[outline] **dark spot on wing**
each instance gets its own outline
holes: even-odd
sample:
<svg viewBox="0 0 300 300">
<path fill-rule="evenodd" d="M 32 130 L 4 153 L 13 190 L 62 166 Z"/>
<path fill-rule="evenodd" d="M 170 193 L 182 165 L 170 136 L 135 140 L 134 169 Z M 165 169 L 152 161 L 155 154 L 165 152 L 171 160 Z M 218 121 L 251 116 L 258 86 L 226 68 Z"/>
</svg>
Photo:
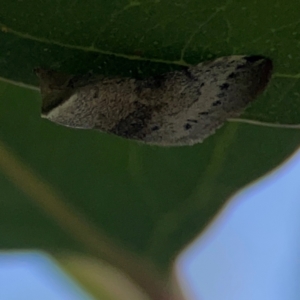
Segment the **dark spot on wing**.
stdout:
<svg viewBox="0 0 300 300">
<path fill-rule="evenodd" d="M 219 100 L 215 101 L 212 103 L 212 106 L 216 106 L 221 105 L 221 101 Z"/>
<path fill-rule="evenodd" d="M 183 72 L 189 79 L 194 80 L 198 80 L 198 78 L 194 76 L 191 72 L 189 68 L 185 68 L 182 70 Z"/>
<path fill-rule="evenodd" d="M 208 115 L 210 113 L 208 112 L 203 112 L 199 113 L 199 115 Z"/>
<path fill-rule="evenodd" d="M 159 130 L 159 126 L 156 125 L 151 128 L 152 131 L 156 131 Z"/>
<path fill-rule="evenodd" d="M 187 119 L 188 122 L 198 123 L 198 121 L 194 119 Z"/>
<path fill-rule="evenodd" d="M 99 96 L 99 88 L 97 87 L 95 87 L 93 98 L 98 98 Z"/>
<path fill-rule="evenodd" d="M 191 124 L 187 123 L 184 125 L 185 130 L 188 130 L 192 127 Z"/>
<path fill-rule="evenodd" d="M 137 102 L 135 111 L 127 115 L 127 117 L 119 121 L 110 131 L 110 132 L 122 137 L 136 139 L 143 139 L 146 135 L 145 131 L 147 127 L 148 122 L 152 117 L 152 115 L 156 109 L 156 108 L 148 106 L 142 104 Z"/>
<path fill-rule="evenodd" d="M 238 69 L 242 69 L 246 68 L 246 64 L 243 64 L 239 65 L 235 68 L 238 70 Z"/>
<path fill-rule="evenodd" d="M 233 72 L 232 73 L 228 75 L 228 79 L 229 78 L 231 79 L 236 78 L 237 74 Z"/>
<path fill-rule="evenodd" d="M 229 84 L 227 83 L 225 83 L 221 85 L 220 88 L 222 90 L 227 90 L 229 88 Z"/>
</svg>

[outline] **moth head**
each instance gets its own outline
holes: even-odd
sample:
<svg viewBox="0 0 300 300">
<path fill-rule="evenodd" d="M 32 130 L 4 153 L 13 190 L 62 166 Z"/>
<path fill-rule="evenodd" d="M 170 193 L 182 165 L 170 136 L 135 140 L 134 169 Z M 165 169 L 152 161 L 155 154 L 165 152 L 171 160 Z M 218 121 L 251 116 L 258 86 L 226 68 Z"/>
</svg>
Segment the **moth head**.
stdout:
<svg viewBox="0 0 300 300">
<path fill-rule="evenodd" d="M 73 94 L 74 90 L 73 86 L 69 83 L 73 76 L 51 70 L 44 69 L 40 68 L 36 68 L 34 71 L 40 80 L 40 89 L 42 97 L 42 107 L 41 111 L 42 117 L 47 117 L 47 114 L 54 108 L 61 104 L 66 100 Z"/>
<path fill-rule="evenodd" d="M 265 89 L 272 75 L 273 67 L 272 61 L 266 57 L 255 55 L 252 56 L 246 56 L 245 58 L 246 62 L 246 66 L 247 64 L 251 66 L 251 70 L 250 75 L 254 78 L 256 77 L 257 81 L 256 86 L 251 91 L 254 98 L 258 95 L 262 93 Z M 252 78 L 252 85 L 254 81 Z M 254 75 L 257 74 L 256 76 Z"/>
</svg>

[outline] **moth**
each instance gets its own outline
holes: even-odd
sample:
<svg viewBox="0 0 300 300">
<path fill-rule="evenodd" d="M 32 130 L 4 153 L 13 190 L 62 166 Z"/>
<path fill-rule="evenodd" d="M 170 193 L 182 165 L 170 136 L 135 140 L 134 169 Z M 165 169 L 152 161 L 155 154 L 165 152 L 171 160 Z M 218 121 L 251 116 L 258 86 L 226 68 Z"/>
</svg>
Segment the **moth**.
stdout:
<svg viewBox="0 0 300 300">
<path fill-rule="evenodd" d="M 124 78 L 119 77 L 111 78 L 95 75 L 73 76 L 46 69 L 38 68 L 35 71 L 40 80 L 40 86 L 42 98 L 42 117 L 64 126 L 85 129 L 94 129 L 150 144 L 166 146 L 192 145 L 200 142 L 215 132 L 229 118 L 239 116 L 245 109 L 265 88 L 271 76 L 272 70 L 272 60 L 262 56 L 227 56 L 193 66 L 186 67 L 179 71 L 174 71 L 144 79 Z"/>
</svg>

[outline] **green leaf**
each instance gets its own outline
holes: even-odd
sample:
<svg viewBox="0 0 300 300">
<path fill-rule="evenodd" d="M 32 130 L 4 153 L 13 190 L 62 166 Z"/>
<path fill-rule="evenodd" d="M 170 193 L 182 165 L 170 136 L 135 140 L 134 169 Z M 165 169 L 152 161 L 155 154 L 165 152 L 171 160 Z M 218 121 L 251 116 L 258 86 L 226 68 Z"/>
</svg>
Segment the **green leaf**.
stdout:
<svg viewBox="0 0 300 300">
<path fill-rule="evenodd" d="M 131 254 L 135 254 L 136 264 L 131 260 L 133 268 L 138 267 L 140 257 L 153 264 L 162 274 L 166 274 L 179 251 L 207 225 L 233 193 L 277 166 L 299 146 L 300 138 L 298 129 L 275 128 L 239 123 L 229 123 L 201 144 L 191 147 L 169 148 L 150 147 L 102 133 L 63 128 L 40 118 L 40 97 L 37 92 L 9 84 L 4 81 L 36 86 L 38 81 L 32 71 L 37 66 L 47 67 L 72 73 L 83 73 L 91 70 L 106 75 L 118 75 L 143 77 L 164 72 L 224 55 L 243 54 L 265 55 L 274 61 L 275 69 L 273 78 L 266 92 L 242 115 L 245 119 L 280 124 L 300 124 L 300 87 L 298 83 L 300 59 L 300 24 L 297 0 L 260 2 L 231 0 L 149 1 L 44 1 L 0 0 L 0 77 L 0 125 L 0 188 L 2 192 L 0 219 L 0 248 L 41 248 L 51 252 L 66 250 L 101 257 L 126 269 L 133 277 L 137 275 L 124 262 Z"/>
</svg>

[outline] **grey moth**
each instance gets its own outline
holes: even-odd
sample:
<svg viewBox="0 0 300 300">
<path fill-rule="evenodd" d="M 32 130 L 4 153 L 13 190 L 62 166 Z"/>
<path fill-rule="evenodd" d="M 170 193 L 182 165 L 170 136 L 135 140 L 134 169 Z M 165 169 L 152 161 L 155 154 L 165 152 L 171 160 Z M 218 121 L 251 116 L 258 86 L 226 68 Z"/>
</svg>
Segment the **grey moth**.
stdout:
<svg viewBox="0 0 300 300">
<path fill-rule="evenodd" d="M 110 78 L 94 75 L 74 76 L 40 68 L 34 69 L 40 80 L 40 86 L 42 98 L 42 117 L 64 126 L 85 129 L 94 129 L 150 144 L 166 146 L 192 145 L 200 142 L 212 134 L 229 118 L 238 117 L 245 109 L 265 88 L 271 76 L 272 70 L 272 60 L 261 56 L 227 56 L 193 66 L 186 67 L 179 71 L 174 71 L 145 79 L 123 78 Z"/>
</svg>

